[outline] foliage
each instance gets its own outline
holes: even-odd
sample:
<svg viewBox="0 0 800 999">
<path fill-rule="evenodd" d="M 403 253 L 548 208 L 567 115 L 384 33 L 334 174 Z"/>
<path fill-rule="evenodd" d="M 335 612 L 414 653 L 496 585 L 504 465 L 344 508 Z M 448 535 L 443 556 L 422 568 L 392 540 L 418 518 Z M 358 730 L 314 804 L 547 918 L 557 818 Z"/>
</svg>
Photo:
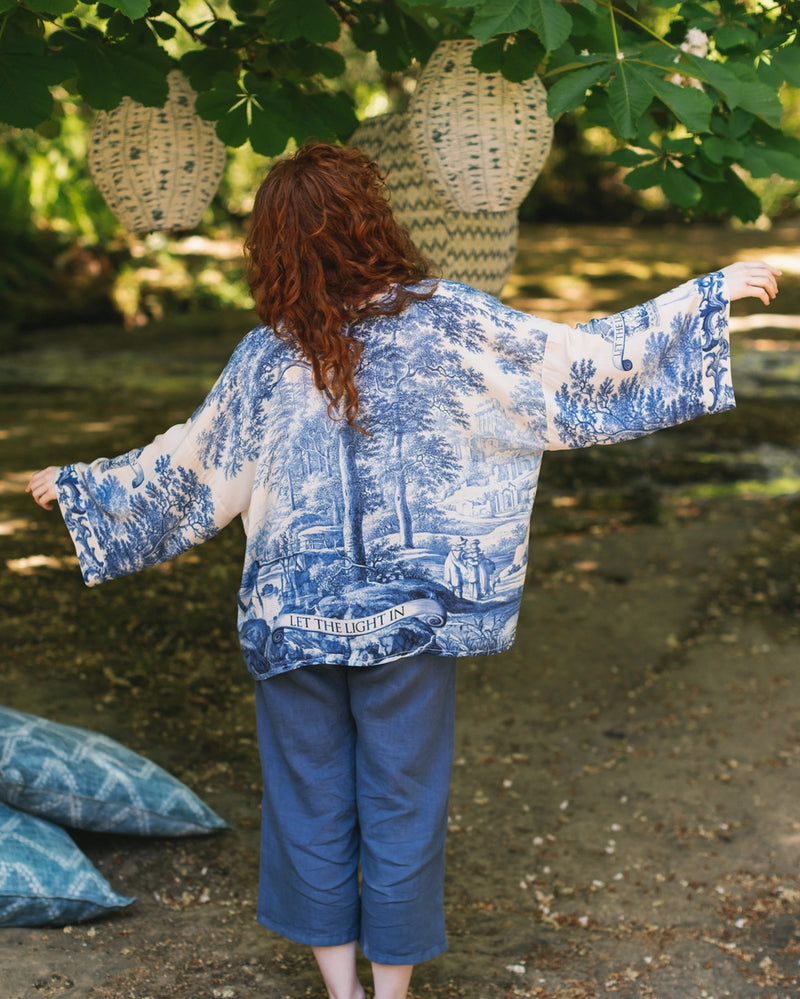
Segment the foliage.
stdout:
<svg viewBox="0 0 800 999">
<path fill-rule="evenodd" d="M 197 108 L 230 148 L 249 144 L 263 156 L 279 155 L 291 139 L 346 139 L 357 125 L 352 90 L 344 81 L 349 46 L 374 54 L 383 73 L 400 73 L 425 60 L 442 37 L 473 36 L 482 43 L 474 58 L 476 67 L 519 81 L 539 72 L 549 89 L 549 108 L 554 119 L 579 109 L 584 127 L 605 129 L 615 140 L 611 159 L 628 171 L 627 182 L 634 189 L 661 188 L 668 199 L 690 214 L 729 212 L 747 221 L 757 217 L 762 205 L 748 180 L 775 176 L 800 181 L 800 141 L 782 124 L 783 110 L 779 94 L 784 86 L 800 87 L 800 0 L 773 3 L 768 0 L 656 0 L 644 9 L 623 0 L 443 0 L 225 0 L 218 4 L 187 0 L 127 0 L 82 4 L 74 0 L 0 0 L 0 119 L 19 128 L 50 128 L 58 112 L 52 90 L 61 85 L 95 109 L 113 109 L 125 95 L 151 107 L 161 104 L 167 96 L 166 72 L 178 64 L 198 92 Z"/>
</svg>

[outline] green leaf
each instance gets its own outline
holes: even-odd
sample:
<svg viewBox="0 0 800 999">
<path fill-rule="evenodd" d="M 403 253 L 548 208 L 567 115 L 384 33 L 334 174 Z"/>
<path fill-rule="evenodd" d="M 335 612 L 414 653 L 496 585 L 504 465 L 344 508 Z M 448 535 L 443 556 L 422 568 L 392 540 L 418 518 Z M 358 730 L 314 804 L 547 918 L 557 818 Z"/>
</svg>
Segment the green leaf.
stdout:
<svg viewBox="0 0 800 999">
<path fill-rule="evenodd" d="M 26 7 L 30 10 L 40 13 L 50 14 L 56 16 L 62 16 L 72 11 L 77 5 L 77 0 L 26 0 Z M 7 10 L 15 8 L 18 4 L 11 2 L 1 8 Z"/>
<path fill-rule="evenodd" d="M 587 92 L 595 85 L 608 79 L 616 63 L 616 60 L 606 60 L 595 65 L 566 73 L 557 80 L 550 88 L 548 94 L 548 113 L 555 120 L 563 114 L 574 109 L 583 103 Z"/>
<path fill-rule="evenodd" d="M 622 167 L 631 168 L 639 166 L 645 160 L 650 160 L 652 156 L 648 153 L 641 153 L 629 147 L 623 147 L 610 154 L 608 158 Z"/>
<path fill-rule="evenodd" d="M 149 22 L 152 29 L 161 39 L 168 40 L 174 38 L 176 34 L 176 26 L 157 20 L 152 20 Z"/>
<path fill-rule="evenodd" d="M 716 213 L 727 211 L 744 222 L 751 222 L 757 220 L 761 213 L 761 204 L 760 200 L 741 179 L 735 171 L 727 169 L 718 183 L 704 187 L 702 202 L 696 207 L 700 210 Z"/>
<path fill-rule="evenodd" d="M 222 49 L 202 48 L 188 51 L 181 57 L 179 65 L 181 70 L 198 93 L 208 89 L 210 82 L 219 74 L 230 74 L 232 80 L 238 77 L 238 72 L 240 65 L 240 58 L 235 51 Z"/>
<path fill-rule="evenodd" d="M 533 0 L 533 6 L 531 22 L 547 52 L 555 51 L 569 38 L 573 23 L 572 18 L 564 6 L 556 0 Z"/>
<path fill-rule="evenodd" d="M 643 165 L 632 170 L 625 176 L 625 184 L 635 190 L 644 190 L 661 185 L 664 171 L 661 161 L 657 161 Z"/>
<path fill-rule="evenodd" d="M 470 31 L 474 37 L 485 43 L 495 35 L 511 33 L 527 28 L 533 21 L 534 4 L 542 0 L 485 0 L 485 2 L 475 5 L 475 12 L 470 23 Z M 557 4 L 557 0 L 551 1 Z"/>
<path fill-rule="evenodd" d="M 785 151 L 764 146 L 755 147 L 742 143 L 739 162 L 753 177 L 760 178 L 769 177 L 775 175 L 788 180 L 800 180 L 800 157 Z"/>
<path fill-rule="evenodd" d="M 714 133 L 732 139 L 739 139 L 746 135 L 753 127 L 754 116 L 740 107 L 726 114 L 715 112 L 712 118 L 712 129 Z"/>
<path fill-rule="evenodd" d="M 104 0 L 107 5 L 113 7 L 127 17 L 131 22 L 142 18 L 146 15 L 150 5 L 150 0 Z"/>
<path fill-rule="evenodd" d="M 365 17 L 349 27 L 354 42 L 363 52 L 375 52 L 380 68 L 387 72 L 399 72 L 409 67 L 416 56 L 424 65 L 433 47 L 429 39 L 425 46 L 419 47 L 419 39 L 416 35 L 412 43 L 409 40 L 404 21 L 394 23 L 394 30 L 390 30 L 385 17 L 386 11 L 382 6 L 363 4 L 375 17 Z"/>
<path fill-rule="evenodd" d="M 346 71 L 346 62 L 342 54 L 332 48 L 309 43 L 303 40 L 297 40 L 290 45 L 286 52 L 287 63 L 292 66 L 294 73 L 302 78 L 310 78 L 316 75 L 327 78 L 336 78 Z"/>
<path fill-rule="evenodd" d="M 300 38 L 319 43 L 333 42 L 339 39 L 340 23 L 336 15 L 324 0 L 272 0 L 268 7 L 265 19 L 266 29 L 275 39 L 289 41 Z"/>
<path fill-rule="evenodd" d="M 740 23 L 727 23 L 715 28 L 713 36 L 716 48 L 720 51 L 727 51 L 741 46 L 751 48 L 758 42 L 758 36 L 751 29 Z"/>
<path fill-rule="evenodd" d="M 270 157 L 278 156 L 284 151 L 293 133 L 293 122 L 289 105 L 276 98 L 259 106 L 253 106 L 248 136 L 251 146 L 256 153 Z"/>
<path fill-rule="evenodd" d="M 715 135 L 704 137 L 702 144 L 703 155 L 714 164 L 721 165 L 725 162 L 736 162 L 741 155 L 741 143 Z"/>
<path fill-rule="evenodd" d="M 772 55 L 772 64 L 781 74 L 786 82 L 796 88 L 800 88 L 800 46 L 795 45 L 776 50 Z"/>
<path fill-rule="evenodd" d="M 662 146 L 662 150 L 667 153 L 675 155 L 686 156 L 693 156 L 698 150 L 698 141 L 694 136 L 682 137 L 668 137 L 663 138 Z"/>
<path fill-rule="evenodd" d="M 539 65 L 545 57 L 544 48 L 534 34 L 529 31 L 523 31 L 516 34 L 506 47 L 502 67 L 502 75 L 507 79 L 513 82 L 522 82 L 534 76 Z"/>
<path fill-rule="evenodd" d="M 617 60 L 616 70 L 608 86 L 608 104 L 612 117 L 620 135 L 625 138 L 632 138 L 636 133 L 639 121 L 652 101 L 654 90 L 644 82 L 642 74 L 637 73 L 623 60 Z"/>
<path fill-rule="evenodd" d="M 231 22 L 221 18 L 218 18 L 211 21 L 208 26 L 198 29 L 198 33 L 201 35 L 203 44 L 215 47 L 226 47 L 228 42 L 232 27 Z"/>
<path fill-rule="evenodd" d="M 694 207 L 700 202 L 702 195 L 702 188 L 688 173 L 685 169 L 678 168 L 670 162 L 666 162 L 661 185 L 663 191 L 668 200 L 682 208 L 687 209 Z"/>
<path fill-rule="evenodd" d="M 17 128 L 33 128 L 50 117 L 54 104 L 48 84 L 50 74 L 44 42 L 27 36 L 7 39 L 3 38 L 0 48 L 0 121 Z"/>
<path fill-rule="evenodd" d="M 484 73 L 493 73 L 501 71 L 505 56 L 505 38 L 493 38 L 488 42 L 479 46 L 473 53 L 471 62 L 474 67 Z"/>
<path fill-rule="evenodd" d="M 229 113 L 238 104 L 247 100 L 247 96 L 240 86 L 238 80 L 225 72 L 221 72 L 214 77 L 212 87 L 204 91 L 198 93 L 195 103 L 195 110 L 201 118 L 211 121 L 219 121 Z M 240 145 L 246 140 L 242 139 Z"/>
<path fill-rule="evenodd" d="M 783 109 L 778 93 L 758 79 L 749 65 L 731 62 L 724 64 L 694 56 L 689 56 L 689 60 L 701 80 L 706 80 L 723 95 L 730 108 L 742 107 L 773 127 L 779 128 L 783 113 Z"/>
<path fill-rule="evenodd" d="M 300 143 L 310 138 L 314 138 L 324 141 L 332 141 L 349 137 L 359 124 L 351 100 L 343 94 L 318 93 L 305 96 L 302 101 L 298 101 L 293 104 L 293 110 L 299 112 L 294 129 L 294 138 Z"/>
<path fill-rule="evenodd" d="M 60 31 L 53 38 L 73 61 L 77 69 L 77 89 L 92 108 L 110 110 L 117 106 L 125 95 L 146 106 L 160 106 L 166 101 L 168 94 L 167 73 L 174 67 L 171 58 L 159 45 L 146 25 L 141 23 L 127 38 L 111 43 L 97 30 L 86 28 L 82 35 Z"/>
<path fill-rule="evenodd" d="M 410 66 L 414 59 L 425 65 L 437 44 L 437 37 L 419 20 L 410 16 L 395 3 L 377 5 L 381 10 L 381 27 L 375 34 L 374 48 L 382 68 L 387 68 L 391 62 L 400 70 Z"/>
<path fill-rule="evenodd" d="M 740 75 L 732 70 L 729 65 L 693 55 L 688 54 L 683 57 L 687 60 L 692 69 L 694 74 L 700 81 L 708 83 L 712 86 L 722 95 L 729 107 L 734 108 L 739 104 L 744 92 L 744 84 Z"/>
<path fill-rule="evenodd" d="M 777 93 L 765 84 L 757 80 L 747 81 L 742 95 L 738 103 L 741 108 L 748 111 L 774 128 L 780 128 L 783 112 L 783 107 Z"/>
<path fill-rule="evenodd" d="M 644 84 L 646 78 L 646 83 L 661 101 L 690 132 L 699 133 L 710 131 L 710 123 L 713 106 L 711 99 L 702 91 L 692 87 L 685 87 L 674 84 L 657 75 L 640 73 L 640 78 Z"/>
<path fill-rule="evenodd" d="M 237 148 L 245 144 L 249 137 L 248 105 L 246 101 L 242 101 L 242 103 L 230 109 L 217 121 L 216 133 L 220 140 L 227 146 Z"/>
</svg>

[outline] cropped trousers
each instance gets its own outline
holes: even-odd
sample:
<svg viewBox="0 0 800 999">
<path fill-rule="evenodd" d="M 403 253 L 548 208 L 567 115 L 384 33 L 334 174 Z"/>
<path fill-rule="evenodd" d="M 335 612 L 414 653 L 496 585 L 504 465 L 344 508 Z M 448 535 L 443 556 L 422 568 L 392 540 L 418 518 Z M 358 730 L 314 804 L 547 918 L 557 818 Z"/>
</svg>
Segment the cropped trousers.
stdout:
<svg viewBox="0 0 800 999">
<path fill-rule="evenodd" d="M 443 903 L 447 806 L 453 759 L 456 659 L 424 655 L 369 667 L 305 666 L 256 683 L 256 716 L 263 777 L 263 796 L 258 921 L 295 942 L 317 946 L 333 946 L 358 941 L 367 959 L 378 964 L 417 964 L 446 950 Z"/>
</svg>

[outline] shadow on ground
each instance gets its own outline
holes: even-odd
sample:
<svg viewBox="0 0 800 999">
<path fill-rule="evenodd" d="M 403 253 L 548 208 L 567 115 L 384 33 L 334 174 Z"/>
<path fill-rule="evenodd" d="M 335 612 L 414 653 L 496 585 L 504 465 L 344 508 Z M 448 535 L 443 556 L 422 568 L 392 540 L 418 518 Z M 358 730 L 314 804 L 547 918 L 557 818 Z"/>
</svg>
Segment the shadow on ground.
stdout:
<svg viewBox="0 0 800 999">
<path fill-rule="evenodd" d="M 791 999 L 800 983 L 800 814 L 796 806 L 800 755 L 800 402 L 796 319 L 800 314 L 800 243 L 796 232 L 737 234 L 691 229 L 631 233 L 550 227 L 524 233 L 520 273 L 508 290 L 515 303 L 571 322 L 620 308 L 739 255 L 766 254 L 785 268 L 784 289 L 768 318 L 738 308 L 737 411 L 625 445 L 547 457 L 534 522 L 528 588 L 517 645 L 503 657 L 464 661 L 460 673 L 456 762 L 451 796 L 447 899 L 450 951 L 416 970 L 415 997 L 578 999 L 616 994 L 631 999 Z M 307 951 L 261 930 L 254 922 L 260 790 L 252 717 L 253 697 L 235 644 L 234 621 L 242 538 L 235 528 L 173 564 L 93 590 L 83 589 L 61 523 L 35 510 L 21 492 L 29 472 L 40 465 L 122 452 L 190 413 L 247 325 L 246 317 L 228 316 L 223 329 L 192 316 L 166 329 L 40 331 L 1 361 L 3 427 L 0 601 L 4 616 L 2 703 L 108 733 L 177 773 L 234 825 L 233 832 L 181 841 L 81 835 L 78 842 L 120 893 L 138 896 L 134 906 L 113 918 L 73 927 L 0 930 L 0 977 L 8 999 L 131 999 L 324 997 Z"/>
</svg>

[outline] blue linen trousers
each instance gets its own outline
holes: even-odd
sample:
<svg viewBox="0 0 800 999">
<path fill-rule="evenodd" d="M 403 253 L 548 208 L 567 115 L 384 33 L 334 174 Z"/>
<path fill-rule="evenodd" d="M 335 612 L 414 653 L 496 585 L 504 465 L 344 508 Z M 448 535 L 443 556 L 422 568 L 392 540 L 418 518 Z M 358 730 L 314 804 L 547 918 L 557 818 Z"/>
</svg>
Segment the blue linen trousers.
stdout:
<svg viewBox="0 0 800 999">
<path fill-rule="evenodd" d="M 456 658 L 422 655 L 368 667 L 305 666 L 256 683 L 256 717 L 263 776 L 261 851 L 258 922 L 296 942 L 313 946 L 335 946 L 357 940 L 367 959 L 378 964 L 413 965 L 446 951 L 443 896 L 448 796 L 453 764 Z"/>
</svg>

